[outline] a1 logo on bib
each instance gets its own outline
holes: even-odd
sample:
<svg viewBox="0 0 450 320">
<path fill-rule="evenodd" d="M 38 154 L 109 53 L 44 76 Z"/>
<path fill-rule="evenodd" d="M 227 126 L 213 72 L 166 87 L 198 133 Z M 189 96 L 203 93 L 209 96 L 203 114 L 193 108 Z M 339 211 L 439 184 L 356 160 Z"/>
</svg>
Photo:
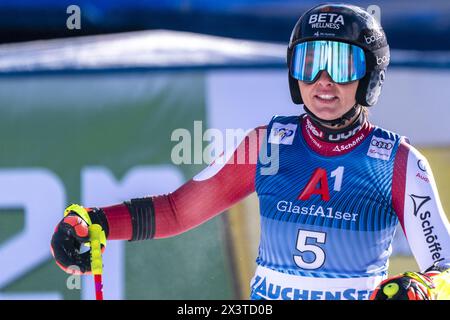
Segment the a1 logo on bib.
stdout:
<svg viewBox="0 0 450 320">
<path fill-rule="evenodd" d="M 269 138 L 269 143 L 280 144 L 292 145 L 295 134 L 297 128 L 297 124 L 291 124 L 273 123 Z"/>
<path fill-rule="evenodd" d="M 388 139 L 384 139 L 379 137 L 373 136 L 370 142 L 369 151 L 368 149 L 367 155 L 371 157 L 388 161 L 390 158 L 395 142 L 395 141 Z"/>
</svg>

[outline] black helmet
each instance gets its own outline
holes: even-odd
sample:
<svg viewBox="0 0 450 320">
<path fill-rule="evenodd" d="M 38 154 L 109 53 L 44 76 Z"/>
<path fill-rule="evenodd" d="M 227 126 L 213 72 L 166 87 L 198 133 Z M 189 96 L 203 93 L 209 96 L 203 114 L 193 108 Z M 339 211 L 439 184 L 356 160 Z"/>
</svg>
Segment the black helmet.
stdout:
<svg viewBox="0 0 450 320">
<path fill-rule="evenodd" d="M 390 57 L 390 52 L 385 34 L 379 22 L 370 14 L 360 7 L 344 4 L 322 4 L 314 7 L 302 15 L 296 24 L 292 32 L 287 52 L 287 63 L 289 70 L 289 83 L 291 96 L 294 103 L 299 104 L 303 103 L 297 80 L 291 76 L 291 62 L 293 50 L 296 44 L 307 41 L 318 40 L 328 40 L 344 42 L 358 46 L 364 50 L 366 62 L 366 74 L 360 81 L 357 90 L 356 97 L 356 103 L 365 106 L 372 106 L 377 102 L 385 76 L 385 72 L 389 63 Z"/>
</svg>

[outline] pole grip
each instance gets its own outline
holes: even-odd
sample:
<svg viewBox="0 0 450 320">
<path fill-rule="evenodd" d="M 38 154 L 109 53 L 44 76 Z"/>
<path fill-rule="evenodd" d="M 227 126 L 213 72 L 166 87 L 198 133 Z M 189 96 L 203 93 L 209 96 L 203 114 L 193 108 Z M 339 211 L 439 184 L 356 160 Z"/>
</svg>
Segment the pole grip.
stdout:
<svg viewBox="0 0 450 320">
<path fill-rule="evenodd" d="M 103 267 L 101 247 L 102 237 L 104 237 L 104 234 L 100 225 L 96 224 L 89 225 L 89 234 L 91 250 L 91 270 L 94 277 L 96 296 L 96 300 L 103 300 L 103 292 L 102 277 Z"/>
</svg>

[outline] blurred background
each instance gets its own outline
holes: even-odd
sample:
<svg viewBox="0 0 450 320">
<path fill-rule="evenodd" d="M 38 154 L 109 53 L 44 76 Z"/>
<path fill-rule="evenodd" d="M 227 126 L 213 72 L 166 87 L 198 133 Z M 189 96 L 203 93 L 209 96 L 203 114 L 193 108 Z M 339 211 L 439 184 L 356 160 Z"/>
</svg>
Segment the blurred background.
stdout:
<svg viewBox="0 0 450 320">
<path fill-rule="evenodd" d="M 172 132 L 179 127 L 194 132 L 194 121 L 202 121 L 203 129 L 249 128 L 268 123 L 273 114 L 294 115 L 304 111 L 290 101 L 285 63 L 286 47 L 294 24 L 303 11 L 323 1 L 219 0 L 165 0 L 69 1 L 61 0 L 21 1 L 3 0 L 0 4 L 0 109 L 0 299 L 93 299 L 93 286 L 91 277 L 72 278 L 61 271 L 51 258 L 49 244 L 53 230 L 68 203 L 80 203 L 86 206 L 106 206 L 136 197 L 173 191 L 203 168 L 205 164 L 173 164 L 170 153 L 177 142 L 171 140 Z M 445 211 L 450 212 L 450 2 L 444 0 L 348 1 L 378 12 L 391 48 L 391 62 L 381 98 L 369 114 L 374 123 L 409 137 L 413 145 L 426 155 L 431 165 Z M 105 256 L 105 299 L 247 299 L 258 246 L 259 222 L 257 196 L 252 195 L 223 214 L 195 229 L 174 238 L 140 242 L 109 242 Z M 394 240 L 390 274 L 418 268 L 402 233 L 399 229 Z M 192 145 L 193 156 L 199 150 Z"/>
</svg>

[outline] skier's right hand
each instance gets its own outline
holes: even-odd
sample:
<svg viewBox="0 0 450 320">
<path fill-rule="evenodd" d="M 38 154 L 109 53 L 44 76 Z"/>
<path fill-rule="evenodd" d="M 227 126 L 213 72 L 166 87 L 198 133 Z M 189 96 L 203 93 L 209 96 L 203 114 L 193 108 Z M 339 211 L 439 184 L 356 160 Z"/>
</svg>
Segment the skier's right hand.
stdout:
<svg viewBox="0 0 450 320">
<path fill-rule="evenodd" d="M 89 227 L 92 223 L 92 214 L 102 215 L 101 209 L 86 209 L 78 205 L 72 205 L 65 209 L 63 218 L 56 227 L 51 240 L 51 252 L 58 266 L 67 273 L 76 274 L 88 274 L 91 270 L 90 251 L 84 246 L 89 243 Z M 102 241 L 102 252 L 106 245 L 106 234 L 104 234 L 104 241 Z M 103 230 L 108 230 L 104 223 L 100 223 Z"/>
</svg>

